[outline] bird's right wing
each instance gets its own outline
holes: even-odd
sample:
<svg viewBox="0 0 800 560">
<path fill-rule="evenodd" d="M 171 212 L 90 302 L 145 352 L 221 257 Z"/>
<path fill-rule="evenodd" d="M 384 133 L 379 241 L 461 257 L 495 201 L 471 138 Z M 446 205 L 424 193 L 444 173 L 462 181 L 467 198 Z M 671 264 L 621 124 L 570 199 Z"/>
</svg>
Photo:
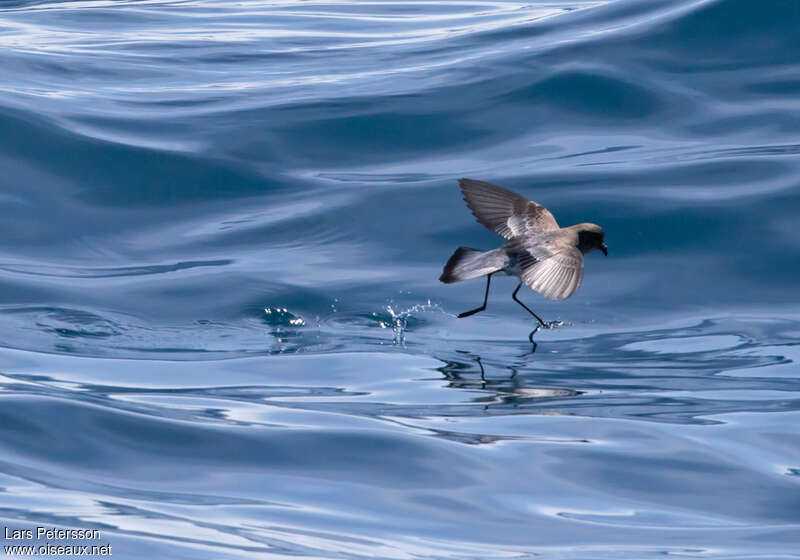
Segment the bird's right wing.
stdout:
<svg viewBox="0 0 800 560">
<path fill-rule="evenodd" d="M 459 182 L 464 199 L 470 209 L 480 223 L 489 229 L 508 239 L 527 234 L 534 234 L 552 230 L 558 230 L 559 226 L 550 212 L 544 207 L 502 187 L 487 182 L 460 178 Z"/>
<path fill-rule="evenodd" d="M 535 291 L 550 299 L 565 299 L 574 294 L 582 283 L 583 275 L 583 255 L 577 247 L 566 247 L 544 259 L 538 260 L 528 253 L 521 259 L 521 280 Z"/>
</svg>

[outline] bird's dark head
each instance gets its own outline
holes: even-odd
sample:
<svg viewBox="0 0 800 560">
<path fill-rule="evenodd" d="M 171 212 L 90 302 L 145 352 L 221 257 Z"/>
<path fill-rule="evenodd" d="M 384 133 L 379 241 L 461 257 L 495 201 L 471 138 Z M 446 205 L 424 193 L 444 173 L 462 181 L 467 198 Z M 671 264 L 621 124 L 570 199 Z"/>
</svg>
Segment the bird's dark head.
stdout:
<svg viewBox="0 0 800 560">
<path fill-rule="evenodd" d="M 606 257 L 608 253 L 603 229 L 599 225 L 588 223 L 584 223 L 574 227 L 578 234 L 578 244 L 577 246 L 582 253 L 586 254 L 596 250 L 601 250 Z"/>
</svg>

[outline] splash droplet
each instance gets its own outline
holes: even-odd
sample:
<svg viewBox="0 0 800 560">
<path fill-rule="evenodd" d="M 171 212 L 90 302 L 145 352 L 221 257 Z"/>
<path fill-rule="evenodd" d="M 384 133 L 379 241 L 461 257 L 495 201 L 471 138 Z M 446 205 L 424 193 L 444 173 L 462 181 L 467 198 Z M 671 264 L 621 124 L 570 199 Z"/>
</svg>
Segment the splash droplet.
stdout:
<svg viewBox="0 0 800 560">
<path fill-rule="evenodd" d="M 290 312 L 287 308 L 275 307 L 268 307 L 264 309 L 266 322 L 271 326 L 279 328 L 282 327 L 300 327 L 305 326 L 305 322 L 303 318 Z"/>
</svg>

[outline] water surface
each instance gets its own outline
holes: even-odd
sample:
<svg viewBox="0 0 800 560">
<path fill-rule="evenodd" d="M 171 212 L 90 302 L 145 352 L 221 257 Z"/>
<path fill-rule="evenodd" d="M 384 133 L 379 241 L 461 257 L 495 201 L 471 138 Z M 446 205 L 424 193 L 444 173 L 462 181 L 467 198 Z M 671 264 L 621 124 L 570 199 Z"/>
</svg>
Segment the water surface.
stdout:
<svg viewBox="0 0 800 560">
<path fill-rule="evenodd" d="M 800 559 L 800 370 L 797 225 L 800 166 L 800 4 L 778 0 L 454 1 L 6 0 L 0 7 L 0 506 L 1 526 L 97 528 L 121 558 L 629 558 Z M 548 206 L 563 226 L 588 220 L 605 226 L 610 255 L 588 255 L 583 288 L 566 302 L 551 302 L 526 289 L 522 297 L 539 314 L 566 326 L 538 333 L 535 354 L 527 340 L 531 318 L 511 300 L 512 279 L 496 280 L 487 311 L 460 321 L 455 315 L 480 304 L 482 281 L 440 285 L 440 268 L 458 245 L 490 249 L 502 241 L 476 223 L 461 199 L 456 180 L 464 176 L 498 182 Z"/>
</svg>

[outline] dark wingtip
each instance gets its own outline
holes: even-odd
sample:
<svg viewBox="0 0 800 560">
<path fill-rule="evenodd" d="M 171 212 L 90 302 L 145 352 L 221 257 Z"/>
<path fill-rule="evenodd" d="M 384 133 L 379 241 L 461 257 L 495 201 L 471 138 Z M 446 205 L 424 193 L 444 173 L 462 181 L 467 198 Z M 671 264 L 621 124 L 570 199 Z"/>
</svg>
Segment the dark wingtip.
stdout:
<svg viewBox="0 0 800 560">
<path fill-rule="evenodd" d="M 468 183 L 474 180 L 466 178 L 460 178 L 459 181 L 459 186 L 462 194 L 462 198 L 466 204 L 473 214 L 478 218 L 471 206 L 469 201 L 467 197 L 466 189 L 468 188 Z"/>
<path fill-rule="evenodd" d="M 475 182 L 475 180 L 467 178 L 460 178 L 458 181 L 459 185 L 462 189 L 466 187 L 469 183 Z"/>
</svg>

